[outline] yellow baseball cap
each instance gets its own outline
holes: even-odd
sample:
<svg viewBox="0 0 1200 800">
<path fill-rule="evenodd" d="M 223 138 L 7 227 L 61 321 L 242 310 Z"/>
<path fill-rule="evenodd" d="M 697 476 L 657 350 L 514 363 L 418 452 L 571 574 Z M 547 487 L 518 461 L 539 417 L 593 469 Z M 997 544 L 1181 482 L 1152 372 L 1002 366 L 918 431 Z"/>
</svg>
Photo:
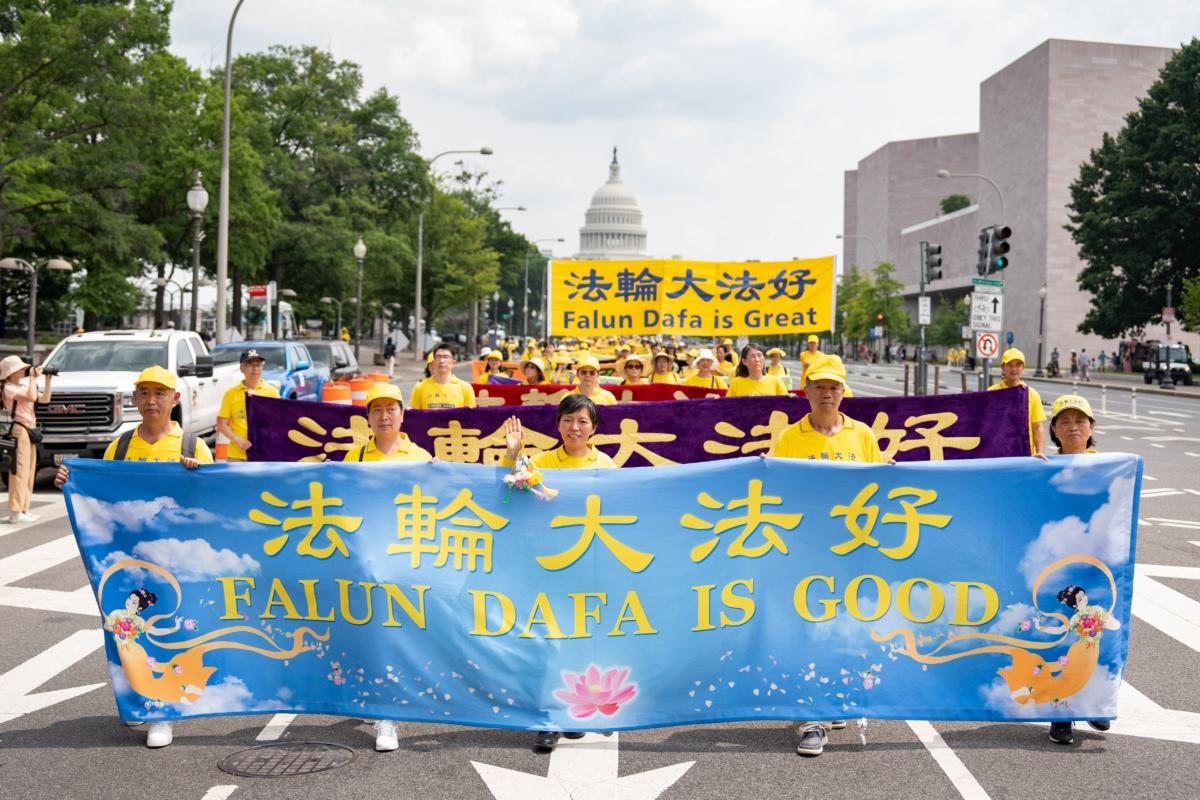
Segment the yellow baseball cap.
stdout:
<svg viewBox="0 0 1200 800">
<path fill-rule="evenodd" d="M 492 350 L 487 353 L 486 359 L 488 360 L 492 359 L 501 360 L 503 359 L 503 355 L 500 351 L 496 350 Z"/>
<path fill-rule="evenodd" d="M 427 363 L 432 363 L 433 361 L 434 351 L 431 350 L 427 355 L 426 359 Z"/>
<path fill-rule="evenodd" d="M 824 354 L 813 360 L 806 373 L 806 381 L 833 380 L 846 385 L 846 370 L 840 357 L 829 354 Z"/>
<path fill-rule="evenodd" d="M 778 347 L 774 347 L 767 351 L 766 355 L 769 357 L 775 355 L 782 357 L 785 355 L 784 351 Z"/>
<path fill-rule="evenodd" d="M 1008 363 L 1011 361 L 1019 361 L 1023 364 L 1026 363 L 1026 359 L 1023 353 L 1018 349 L 1014 347 L 1008 349 L 1002 354 L 1001 363 L 1003 365 Z"/>
<path fill-rule="evenodd" d="M 576 371 L 589 367 L 598 371 L 599 369 L 599 361 L 593 356 L 584 352 L 584 354 L 580 356 L 576 364 Z"/>
<path fill-rule="evenodd" d="M 176 375 L 161 367 L 156 365 L 147 368 L 142 371 L 135 380 L 135 386 L 145 383 L 152 383 L 161 385 L 169 389 L 174 390 L 178 389 Z"/>
<path fill-rule="evenodd" d="M 722 344 L 728 346 L 732 346 L 733 342 L 732 338 L 726 338 L 722 339 Z"/>
<path fill-rule="evenodd" d="M 394 399 L 403 409 L 404 405 L 402 395 L 400 388 L 393 384 L 380 382 L 371 386 L 366 395 L 366 406 L 368 410 L 372 402 L 379 399 Z"/>
<path fill-rule="evenodd" d="M 819 337 L 815 335 L 809 335 L 807 338 L 807 343 L 819 343 Z"/>
<path fill-rule="evenodd" d="M 1088 400 L 1082 396 L 1071 394 L 1058 397 L 1052 404 L 1051 422 L 1062 412 L 1069 409 L 1075 409 L 1080 411 L 1094 422 L 1095 419 L 1092 408 Z"/>
<path fill-rule="evenodd" d="M 687 351 L 687 353 L 690 357 L 695 358 L 697 357 L 699 352 L 696 348 L 692 348 Z"/>
<path fill-rule="evenodd" d="M 557 350 L 553 356 L 553 362 L 556 364 L 570 364 L 572 360 L 569 354 L 564 350 Z"/>
</svg>

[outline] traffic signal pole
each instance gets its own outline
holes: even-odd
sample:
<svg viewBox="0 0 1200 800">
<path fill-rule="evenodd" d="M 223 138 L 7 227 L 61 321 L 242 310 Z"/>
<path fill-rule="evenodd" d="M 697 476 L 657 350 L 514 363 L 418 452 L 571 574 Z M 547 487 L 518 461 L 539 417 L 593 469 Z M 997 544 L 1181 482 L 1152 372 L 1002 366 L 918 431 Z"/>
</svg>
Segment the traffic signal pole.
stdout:
<svg viewBox="0 0 1200 800">
<path fill-rule="evenodd" d="M 926 294 L 926 284 L 942 276 L 941 263 L 941 245 L 922 241 L 920 245 L 921 255 L 921 262 L 919 280 L 919 309 L 924 305 Z M 927 361 L 925 353 L 925 345 L 926 323 L 919 320 L 919 339 L 915 394 L 924 396 L 927 392 Z"/>
</svg>

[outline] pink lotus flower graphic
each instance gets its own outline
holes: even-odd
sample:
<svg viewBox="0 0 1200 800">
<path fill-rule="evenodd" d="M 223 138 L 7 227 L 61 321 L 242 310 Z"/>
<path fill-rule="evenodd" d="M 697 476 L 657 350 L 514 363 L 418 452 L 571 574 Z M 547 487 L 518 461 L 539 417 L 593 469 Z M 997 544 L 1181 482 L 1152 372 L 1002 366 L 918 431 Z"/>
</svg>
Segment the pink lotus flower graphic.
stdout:
<svg viewBox="0 0 1200 800">
<path fill-rule="evenodd" d="M 624 684 L 629 668 L 611 668 L 602 673 L 597 666 L 591 665 L 585 673 L 580 675 L 565 671 L 562 675 L 566 689 L 555 690 L 554 694 L 557 698 L 571 705 L 570 712 L 572 716 L 578 719 L 588 718 L 598 711 L 606 716 L 613 716 L 623 704 L 635 698 L 638 686 L 634 683 Z"/>
</svg>

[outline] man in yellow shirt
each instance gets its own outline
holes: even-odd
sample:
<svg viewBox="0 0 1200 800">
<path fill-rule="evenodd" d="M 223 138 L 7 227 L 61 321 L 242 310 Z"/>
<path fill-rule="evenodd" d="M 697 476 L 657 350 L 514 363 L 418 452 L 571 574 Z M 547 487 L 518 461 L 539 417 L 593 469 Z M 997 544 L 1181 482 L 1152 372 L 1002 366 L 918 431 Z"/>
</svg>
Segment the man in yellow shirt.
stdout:
<svg viewBox="0 0 1200 800">
<path fill-rule="evenodd" d="M 241 352 L 240 367 L 244 377 L 243 382 L 228 390 L 223 397 L 216 423 L 216 431 L 230 439 L 226 461 L 247 461 L 247 452 L 253 444 L 248 440 L 247 403 L 247 394 L 275 398 L 280 396 L 278 390 L 270 384 L 263 382 L 262 377 L 265 359 L 256 349 Z"/>
<path fill-rule="evenodd" d="M 455 363 L 454 351 L 445 343 L 437 345 L 433 351 L 429 377 L 417 383 L 411 391 L 409 406 L 414 409 L 431 409 L 472 408 L 476 406 L 474 391 L 471 385 L 452 374 Z"/>
<path fill-rule="evenodd" d="M 192 434 L 184 434 L 178 424 L 171 419 L 171 412 L 180 399 L 175 375 L 159 366 L 152 366 L 143 370 L 135 381 L 134 401 L 143 420 L 136 428 L 123 434 L 109 445 L 102 457 L 106 460 L 120 460 L 166 462 L 179 461 L 186 469 L 195 469 L 201 464 L 213 464 L 213 457 L 206 444 Z M 152 748 L 168 746 L 173 739 L 172 722 L 152 722 L 147 728 L 146 746 Z M 69 468 L 64 464 L 59 467 L 55 477 L 55 486 L 61 488 L 69 479 Z"/>
<path fill-rule="evenodd" d="M 1045 434 L 1043 426 L 1046 418 L 1040 395 L 1030 386 L 1022 381 L 1025 359 L 1023 352 L 1016 348 L 1009 348 L 1002 354 L 1001 365 L 1002 380 L 990 386 L 988 390 L 997 390 L 1025 385 L 1027 389 L 1031 455 L 1045 459 L 1044 448 Z"/>
<path fill-rule="evenodd" d="M 846 416 L 839 411 L 846 384 L 846 374 L 841 359 L 835 355 L 823 355 L 813 360 L 807 372 L 806 395 L 811 412 L 784 430 L 768 455 L 778 457 L 853 463 L 887 463 L 869 426 Z"/>
<path fill-rule="evenodd" d="M 344 458 L 344 462 L 372 462 L 392 460 L 428 462 L 434 460 L 428 452 L 412 442 L 401 430 L 404 412 L 401 391 L 396 385 L 384 383 L 377 383 L 368 390 L 366 397 L 367 419 L 372 435 L 368 442 L 349 451 Z M 394 727 L 391 738 L 395 738 Z M 397 745 L 388 749 L 395 750 Z M 377 750 L 379 743 L 377 736 Z"/>
<path fill-rule="evenodd" d="M 802 387 L 806 386 L 806 373 L 812 362 L 823 354 L 819 349 L 820 341 L 816 335 L 808 335 L 806 342 L 806 349 L 800 353 L 800 360 L 802 369 L 800 378 Z"/>
<path fill-rule="evenodd" d="M 573 393 L 581 394 L 592 400 L 595 405 L 615 405 L 617 401 L 614 395 L 599 386 L 599 362 L 595 357 L 585 353 L 578 359 L 576 370 L 577 387 Z"/>
</svg>

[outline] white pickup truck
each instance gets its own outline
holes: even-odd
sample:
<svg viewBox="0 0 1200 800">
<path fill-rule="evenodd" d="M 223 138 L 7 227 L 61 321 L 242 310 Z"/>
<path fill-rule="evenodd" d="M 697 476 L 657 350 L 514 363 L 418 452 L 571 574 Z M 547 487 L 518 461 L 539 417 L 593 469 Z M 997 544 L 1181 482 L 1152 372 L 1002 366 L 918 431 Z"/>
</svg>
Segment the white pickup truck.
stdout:
<svg viewBox="0 0 1200 800">
<path fill-rule="evenodd" d="M 59 370 L 53 377 L 51 402 L 36 405 L 37 420 L 45 435 L 39 453 L 39 466 L 56 464 L 69 457 L 101 457 L 108 444 L 142 420 L 133 401 L 134 379 L 145 367 L 159 364 L 179 376 L 180 402 L 172 414 L 184 430 L 206 438 L 215 436 L 215 421 L 224 393 L 243 379 L 237 362 L 215 367 L 202 338 L 194 332 L 170 330 L 125 330 L 82 333 L 70 336 L 57 344 L 42 366 Z"/>
</svg>

